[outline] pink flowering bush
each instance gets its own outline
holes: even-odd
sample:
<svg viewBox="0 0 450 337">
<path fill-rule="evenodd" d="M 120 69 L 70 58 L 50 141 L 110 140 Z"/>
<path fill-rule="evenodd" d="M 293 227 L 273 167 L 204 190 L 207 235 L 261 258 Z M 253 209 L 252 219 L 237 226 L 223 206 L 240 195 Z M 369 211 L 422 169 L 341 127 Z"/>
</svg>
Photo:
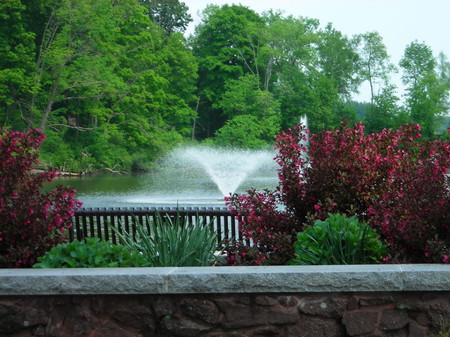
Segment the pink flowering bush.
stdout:
<svg viewBox="0 0 450 337">
<path fill-rule="evenodd" d="M 259 193 L 253 191 L 247 195 L 233 195 L 228 201 L 229 208 L 240 218 L 241 231 L 246 239 L 255 239 L 254 249 L 264 248 L 263 253 L 269 263 L 287 260 L 293 251 L 285 248 L 280 252 L 278 243 L 287 248 L 286 241 L 269 240 L 270 236 L 291 238 L 306 225 L 311 225 L 316 219 L 323 220 L 328 213 L 339 213 L 357 217 L 372 226 L 388 244 L 390 255 L 387 259 L 404 262 L 449 262 L 450 235 L 449 230 L 450 219 L 449 182 L 446 173 L 450 165 L 450 141 L 420 141 L 420 125 L 408 125 L 398 130 L 384 130 L 376 134 L 366 135 L 361 122 L 353 127 L 343 126 L 335 130 L 312 135 L 308 152 L 302 141 L 305 134 L 300 126 L 282 133 L 276 138 L 277 162 L 279 166 L 279 186 L 276 191 Z M 271 220 L 265 219 L 275 215 Z"/>
<path fill-rule="evenodd" d="M 74 197 L 75 191 L 59 187 L 47 193 L 41 193 L 41 188 L 44 182 L 49 182 L 56 176 L 58 172 L 33 173 L 34 165 L 38 164 L 36 151 L 45 137 L 38 129 L 31 130 L 27 133 L 12 131 L 0 130 L 0 267 L 31 267 L 36 261 L 37 257 L 41 256 L 55 245 L 66 241 L 64 234 L 65 229 L 71 226 L 70 221 L 74 211 L 82 205 Z"/>
</svg>

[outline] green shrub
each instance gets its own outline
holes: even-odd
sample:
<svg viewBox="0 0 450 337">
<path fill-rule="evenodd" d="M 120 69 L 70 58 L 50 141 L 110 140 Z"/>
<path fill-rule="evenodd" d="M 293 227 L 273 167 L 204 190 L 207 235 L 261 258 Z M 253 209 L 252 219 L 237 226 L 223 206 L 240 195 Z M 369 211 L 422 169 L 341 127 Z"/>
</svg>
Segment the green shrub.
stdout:
<svg viewBox="0 0 450 337">
<path fill-rule="evenodd" d="M 297 234 L 297 241 L 294 245 L 295 253 L 295 258 L 290 261 L 290 264 L 311 265 L 362 264 L 379 262 L 386 252 L 385 246 L 379 239 L 375 231 L 364 222 L 359 222 L 356 217 L 348 218 L 340 214 L 329 214 L 325 221 L 317 220 L 314 225 L 306 228 Z"/>
<path fill-rule="evenodd" d="M 43 256 L 38 258 L 38 263 L 33 266 L 35 268 L 84 268 L 107 267 L 135 267 L 148 266 L 146 259 L 138 253 L 129 251 L 126 247 L 114 245 L 106 241 L 100 241 L 99 238 L 86 238 L 85 241 L 74 241 L 70 243 L 60 244 L 54 247 Z"/>
<path fill-rule="evenodd" d="M 122 234 L 116 229 L 112 227 L 123 242 L 129 249 L 140 253 L 147 259 L 151 266 L 158 267 L 181 266 L 204 266 L 211 265 L 214 260 L 214 253 L 217 247 L 217 238 L 215 232 L 211 229 L 209 224 L 203 224 L 198 216 L 196 224 L 188 224 L 188 217 L 183 218 L 178 213 L 173 221 L 169 216 L 162 217 L 158 212 L 156 215 L 156 221 L 151 221 L 150 218 L 146 218 L 150 228 L 150 235 L 141 223 L 135 218 L 134 222 L 136 227 L 136 240 L 133 239 L 133 233 L 125 232 Z"/>
</svg>

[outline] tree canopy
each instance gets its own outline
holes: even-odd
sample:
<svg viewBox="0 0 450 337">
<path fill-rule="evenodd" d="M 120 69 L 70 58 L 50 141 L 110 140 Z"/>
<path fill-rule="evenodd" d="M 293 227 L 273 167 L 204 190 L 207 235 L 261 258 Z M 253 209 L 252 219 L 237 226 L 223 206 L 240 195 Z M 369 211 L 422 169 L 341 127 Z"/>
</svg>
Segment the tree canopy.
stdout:
<svg viewBox="0 0 450 337">
<path fill-rule="evenodd" d="M 299 122 L 299 116 L 307 115 L 311 132 L 338 127 L 343 119 L 352 123 L 362 118 L 370 131 L 396 127 L 407 122 L 421 123 L 427 138 L 435 137 L 440 118 L 449 112 L 450 64 L 445 54 L 435 56 L 426 44 L 413 41 L 407 48 L 399 65 L 406 91 L 403 103 L 390 79 L 396 67 L 390 63 L 388 52 L 378 32 L 370 32 L 351 37 L 345 36 L 330 23 L 323 27 L 317 19 L 288 15 L 274 10 L 260 14 L 243 5 L 207 5 L 193 35 L 186 39 L 183 35 L 192 19 L 185 3 L 177 0 L 125 0 L 121 1 L 93 0 L 0 0 L 0 125 L 5 128 L 22 131 L 38 127 L 48 136 L 42 147 L 43 162 L 48 165 L 78 171 L 88 171 L 104 167 L 116 170 L 147 168 L 164 152 L 184 141 L 208 141 L 216 144 L 249 147 L 269 146 L 279 131 L 292 127 Z M 363 83 L 369 83 L 372 101 L 355 103 L 350 100 Z M 363 108 L 365 113 L 358 115 L 356 107 Z"/>
</svg>

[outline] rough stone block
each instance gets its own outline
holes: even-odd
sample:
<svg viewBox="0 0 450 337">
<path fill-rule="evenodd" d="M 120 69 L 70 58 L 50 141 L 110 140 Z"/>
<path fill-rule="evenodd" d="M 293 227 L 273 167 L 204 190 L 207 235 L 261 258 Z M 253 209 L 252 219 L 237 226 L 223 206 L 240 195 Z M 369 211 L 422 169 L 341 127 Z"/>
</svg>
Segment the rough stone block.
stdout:
<svg viewBox="0 0 450 337">
<path fill-rule="evenodd" d="M 300 312 L 306 314 L 315 316 L 332 317 L 341 317 L 346 309 L 347 304 L 347 300 L 342 298 L 335 298 L 326 297 L 322 298 L 305 298 L 299 301 L 298 307 Z"/>
<path fill-rule="evenodd" d="M 426 337 L 427 335 L 426 329 L 415 322 L 410 320 L 408 328 L 409 336 L 407 337 Z"/>
<path fill-rule="evenodd" d="M 447 299 L 443 299 L 436 302 L 431 305 L 429 309 L 428 314 L 431 319 L 431 324 L 434 329 L 439 330 L 442 326 L 446 326 L 450 325 L 450 301 L 447 297 Z"/>
<path fill-rule="evenodd" d="M 336 337 L 345 336 L 344 332 L 336 321 L 310 317 L 304 316 L 299 323 L 293 325 L 286 328 L 285 333 L 281 336 L 291 336 L 314 337 L 329 337 L 331 336 Z"/>
<path fill-rule="evenodd" d="M 419 313 L 416 317 L 416 321 L 419 325 L 424 326 L 428 326 L 431 322 L 427 315 L 424 313 Z"/>
<path fill-rule="evenodd" d="M 247 306 L 236 304 L 235 306 L 223 307 L 224 319 L 223 325 L 227 328 L 243 328 L 269 324 L 292 324 L 298 322 L 299 314 L 296 308 L 287 308 L 280 306 L 275 307 L 257 306 Z"/>
<path fill-rule="evenodd" d="M 389 304 L 393 304 L 395 301 L 393 297 L 391 296 L 382 296 L 380 297 L 368 297 L 360 298 L 359 301 L 359 305 L 363 307 L 372 306 L 380 306 Z"/>
<path fill-rule="evenodd" d="M 279 302 L 274 298 L 267 296 L 256 296 L 255 298 L 255 302 L 257 305 L 266 306 L 273 306 L 278 304 Z"/>
<path fill-rule="evenodd" d="M 155 313 L 156 317 L 160 318 L 168 315 L 172 315 L 174 314 L 176 310 L 176 306 L 175 302 L 173 298 L 168 296 L 160 296 L 150 302 L 152 303 L 151 304 Z"/>
<path fill-rule="evenodd" d="M 344 313 L 343 318 L 343 323 L 346 327 L 347 333 L 351 336 L 356 336 L 370 333 L 376 330 L 378 322 L 378 317 L 379 313 L 375 311 L 355 311 L 353 312 L 348 312 Z"/>
<path fill-rule="evenodd" d="M 279 329 L 273 326 L 268 325 L 266 326 L 259 327 L 250 331 L 250 335 L 253 336 L 279 336 Z"/>
<path fill-rule="evenodd" d="M 347 305 L 347 310 L 353 311 L 354 310 L 358 309 L 358 304 L 359 302 L 357 297 L 355 296 L 353 296 L 348 300 Z"/>
<path fill-rule="evenodd" d="M 219 314 L 219 311 L 216 305 L 212 302 L 207 300 L 193 299 L 185 299 L 180 302 L 180 311 L 185 315 L 191 318 L 200 319 L 208 323 L 217 323 Z"/>
<path fill-rule="evenodd" d="M 379 326 L 381 330 L 395 330 L 400 329 L 404 327 L 408 324 L 409 319 L 407 314 L 405 311 L 393 310 L 383 310 L 381 314 L 380 325 L 381 326 Z"/>
<path fill-rule="evenodd" d="M 12 333 L 17 332 L 21 330 L 41 325 L 45 325 L 49 322 L 49 318 L 46 312 L 37 308 L 24 306 L 24 307 L 17 305 L 12 302 L 8 302 L 0 304 L 0 332 L 7 333 Z"/>
<path fill-rule="evenodd" d="M 173 317 L 168 317 L 162 320 L 161 325 L 162 329 L 170 333 L 170 336 L 196 337 L 212 329 L 210 326 L 205 324 L 199 323 L 195 321 L 183 318 Z"/>
<path fill-rule="evenodd" d="M 131 306 L 123 304 L 113 311 L 111 317 L 112 317 L 119 322 L 133 329 L 141 331 L 150 332 L 155 331 L 155 327 L 156 325 L 153 314 L 151 310 L 143 306 L 135 305 Z"/>
<path fill-rule="evenodd" d="M 282 306 L 287 307 L 292 307 L 297 306 L 298 302 L 298 299 L 294 296 L 283 296 L 279 297 L 279 302 Z"/>
</svg>

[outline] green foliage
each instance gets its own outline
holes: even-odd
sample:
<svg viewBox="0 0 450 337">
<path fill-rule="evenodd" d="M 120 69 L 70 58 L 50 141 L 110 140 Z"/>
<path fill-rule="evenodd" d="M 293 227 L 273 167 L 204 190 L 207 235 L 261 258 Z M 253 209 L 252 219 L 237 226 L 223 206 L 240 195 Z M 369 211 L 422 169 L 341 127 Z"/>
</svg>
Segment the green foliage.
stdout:
<svg viewBox="0 0 450 337">
<path fill-rule="evenodd" d="M 192 20 L 191 16 L 188 12 L 188 8 L 184 2 L 180 2 L 177 0 L 140 0 L 139 3 L 148 10 L 148 14 L 151 20 L 162 27 L 169 34 L 176 31 L 180 32 L 184 32 L 189 24 Z"/>
<path fill-rule="evenodd" d="M 294 245 L 295 251 L 295 258 L 289 262 L 292 264 L 310 265 L 358 264 L 378 263 L 386 252 L 385 246 L 378 237 L 376 231 L 363 222 L 359 222 L 355 216 L 348 218 L 340 214 L 329 214 L 327 218 L 323 221 L 319 220 L 315 221 L 314 225 L 307 227 L 302 231 L 297 234 L 297 241 Z"/>
<path fill-rule="evenodd" d="M 147 156 L 156 157 L 190 134 L 192 120 L 196 115 L 190 104 L 196 100 L 194 94 L 197 75 L 197 64 L 181 33 L 166 34 L 162 28 L 151 22 L 148 11 L 138 1 L 128 0 L 113 2 L 107 0 L 53 1 L 41 0 L 22 2 L 15 0 L 0 4 L 1 14 L 0 35 L 9 38 L 0 40 L 0 50 L 3 56 L 0 62 L 0 121 L 14 129 L 41 128 L 49 137 L 49 146 L 44 145 L 43 154 L 51 166 L 62 167 L 76 171 L 107 167 L 114 169 L 130 169 L 136 152 L 146 152 Z M 187 11 L 185 5 L 172 0 L 164 3 L 174 10 Z"/>
<path fill-rule="evenodd" d="M 225 123 L 226 119 L 222 114 L 221 108 L 217 104 L 225 92 L 227 84 L 231 81 L 235 81 L 244 75 L 252 72 L 248 65 L 253 64 L 255 55 L 251 40 L 258 40 L 257 27 L 264 27 L 264 21 L 256 12 L 242 5 L 225 5 L 221 7 L 210 4 L 204 11 L 202 22 L 196 27 L 196 31 L 190 42 L 199 65 L 198 92 L 201 101 L 198 124 L 203 125 L 204 131 L 200 128 L 198 132 L 204 138 L 210 136 Z"/>
<path fill-rule="evenodd" d="M 132 232 L 127 232 L 121 233 L 116 229 L 112 227 L 128 249 L 140 253 L 149 262 L 150 266 L 157 267 L 182 266 L 204 266 L 211 265 L 214 260 L 214 253 L 217 247 L 217 238 L 215 232 L 210 228 L 210 224 L 203 224 L 199 217 L 195 224 L 188 224 L 188 217 L 184 218 L 177 214 L 174 220 L 168 215 L 164 217 L 157 213 L 154 223 L 149 217 L 146 222 L 149 224 L 150 234 L 142 224 L 135 218 L 134 224 L 136 227 L 136 239 L 134 239 Z"/>
<path fill-rule="evenodd" d="M 226 86 L 227 90 L 223 95 L 221 101 L 216 105 L 221 107 L 223 113 L 228 119 L 224 126 L 216 131 L 213 143 L 222 146 L 234 146 L 248 148 L 259 148 L 272 143 L 273 139 L 280 129 L 281 115 L 279 104 L 270 92 L 259 88 L 258 77 L 254 75 L 245 75 L 238 80 L 229 82 Z"/>
<path fill-rule="evenodd" d="M 214 138 L 208 140 L 204 143 L 208 144 L 211 143 L 223 147 L 236 147 L 241 148 L 256 149 L 268 146 L 270 143 L 262 139 L 262 136 L 264 127 L 256 117 L 251 115 L 239 115 L 227 121 L 225 125 L 216 131 Z"/>
<path fill-rule="evenodd" d="M 389 63 L 389 57 L 381 36 L 376 32 L 370 32 L 365 34 L 357 35 L 355 39 L 356 44 L 363 43 L 359 53 L 360 57 L 360 75 L 362 79 L 368 81 L 369 83 L 371 95 L 371 103 L 374 104 L 375 88 L 376 82 L 381 82 L 387 85 L 390 73 L 395 71 L 395 66 Z"/>
<path fill-rule="evenodd" d="M 38 258 L 38 263 L 32 266 L 35 268 L 94 268 L 117 267 L 140 267 L 149 266 L 146 260 L 140 253 L 133 251 L 129 251 L 126 247 L 114 245 L 107 241 L 100 241 L 99 238 L 86 238 L 85 241 L 74 241 L 70 243 L 60 244 L 54 247 L 43 256 Z"/>
<path fill-rule="evenodd" d="M 7 1 L 0 1 L 0 100 L 0 124 L 7 125 L 11 125 L 17 128 L 23 127 L 23 121 L 14 111 L 20 107 L 20 102 L 29 97 L 33 89 L 33 76 L 35 52 L 34 38 L 34 34 L 27 30 L 27 24 L 24 18 L 25 7 L 20 0 L 9 0 Z"/>
<path fill-rule="evenodd" d="M 446 104 L 448 100 L 450 87 L 444 77 L 440 76 L 437 72 L 438 63 L 433 55 L 431 48 L 425 44 L 415 41 L 406 47 L 403 58 L 401 59 L 400 64 L 404 71 L 402 78 L 403 82 L 407 87 L 406 102 L 412 122 L 420 124 L 422 128 L 422 132 L 424 136 L 430 138 L 434 136 L 435 126 L 437 117 L 445 113 L 448 108 Z"/>
<path fill-rule="evenodd" d="M 342 96 L 347 97 L 355 91 L 361 80 L 357 75 L 359 70 L 358 66 L 360 57 L 357 52 L 355 42 L 348 38 L 339 31 L 332 27 L 332 24 L 328 24 L 325 29 L 319 32 L 320 39 L 318 47 L 319 59 L 319 66 L 323 73 L 328 78 L 332 80 L 337 91 Z"/>
<path fill-rule="evenodd" d="M 401 108 L 398 104 L 399 99 L 395 94 L 395 87 L 391 85 L 385 87 L 380 94 L 373 96 L 373 104 L 371 104 L 364 117 L 365 123 L 368 133 L 378 132 L 385 128 L 389 129 L 392 128 L 396 128 L 408 121 L 404 118 L 404 114 Z"/>
<path fill-rule="evenodd" d="M 436 117 L 448 110 L 450 83 L 450 64 L 443 54 L 436 60 L 427 46 L 416 42 L 407 47 L 401 63 L 406 91 L 405 106 L 401 107 L 388 78 L 393 67 L 388 61 L 387 51 L 378 32 L 372 32 L 348 38 L 330 24 L 321 29 L 317 19 L 288 16 L 273 10 L 260 15 L 248 7 L 240 5 L 206 6 L 201 22 L 187 42 L 182 34 L 192 19 L 184 2 L 177 0 L 70 1 L 36 0 L 31 1 L 9 0 L 0 3 L 0 123 L 13 130 L 42 129 L 48 138 L 48 145 L 43 144 L 42 156 L 49 165 L 75 171 L 87 171 L 106 167 L 118 170 L 129 170 L 159 156 L 187 139 L 199 140 L 217 137 L 213 142 L 223 144 L 231 140 L 239 146 L 254 147 L 273 139 L 275 134 L 296 124 L 300 115 L 308 115 L 310 131 L 314 133 L 340 126 L 342 119 L 356 123 L 356 113 L 346 107 L 348 99 L 356 92 L 362 81 L 368 81 L 372 92 L 371 109 L 365 119 L 369 132 L 394 127 L 408 122 L 420 123 L 427 138 L 436 137 Z M 243 136 L 245 118 L 249 123 L 249 136 L 242 141 L 236 138 Z"/>
</svg>

